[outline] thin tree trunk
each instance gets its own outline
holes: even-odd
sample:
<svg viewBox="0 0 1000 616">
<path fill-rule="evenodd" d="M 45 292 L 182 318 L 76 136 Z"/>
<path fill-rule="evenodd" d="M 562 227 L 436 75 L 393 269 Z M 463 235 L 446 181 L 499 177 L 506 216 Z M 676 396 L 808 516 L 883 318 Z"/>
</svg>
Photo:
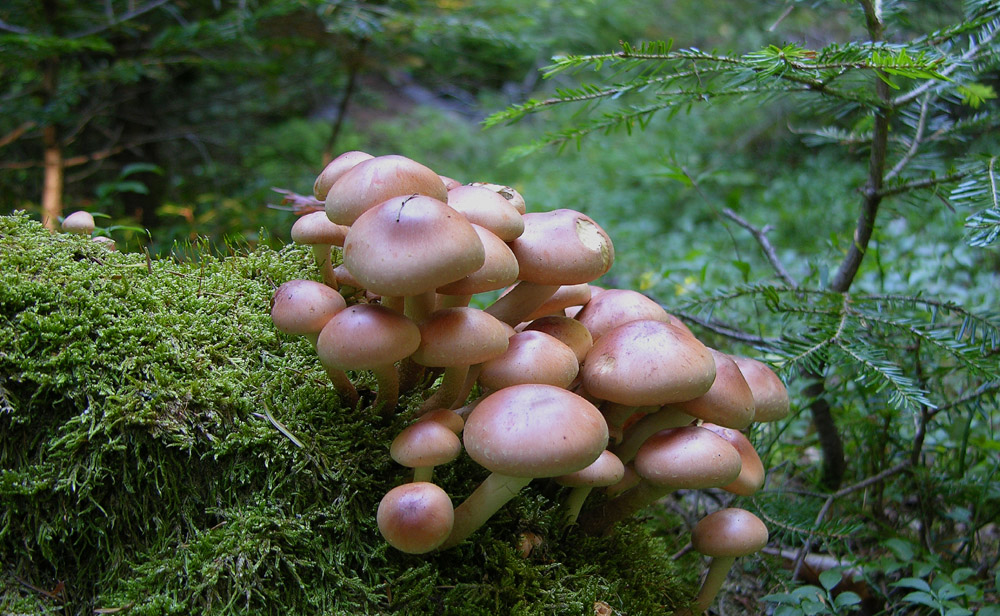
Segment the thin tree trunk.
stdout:
<svg viewBox="0 0 1000 616">
<path fill-rule="evenodd" d="M 335 157 L 334 149 L 346 119 L 349 105 L 354 93 L 363 63 L 365 51 L 368 43 L 368 39 L 361 39 L 355 51 L 348 59 L 348 80 L 339 102 L 335 121 L 323 152 L 323 166 L 327 164 Z"/>
<path fill-rule="evenodd" d="M 44 156 L 44 174 L 42 200 L 42 221 L 44 226 L 50 230 L 57 230 L 59 226 L 59 219 L 63 211 L 63 194 L 64 170 L 62 152 L 56 127 L 49 124 L 43 130 Z"/>
</svg>

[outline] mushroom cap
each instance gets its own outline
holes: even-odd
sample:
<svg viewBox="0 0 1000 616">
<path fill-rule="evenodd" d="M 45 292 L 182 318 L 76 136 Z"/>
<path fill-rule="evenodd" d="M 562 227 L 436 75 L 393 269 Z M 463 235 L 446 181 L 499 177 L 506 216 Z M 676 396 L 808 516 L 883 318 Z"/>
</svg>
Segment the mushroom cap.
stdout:
<svg viewBox="0 0 1000 616">
<path fill-rule="evenodd" d="M 75 211 L 64 218 L 61 226 L 63 231 L 70 233 L 88 235 L 92 233 L 96 225 L 93 215 L 85 211 Z"/>
<path fill-rule="evenodd" d="M 301 335 L 318 334 L 335 315 L 346 308 L 346 302 L 340 294 L 324 284 L 310 280 L 295 279 L 285 282 L 276 289 L 271 302 L 271 316 L 275 326 L 282 333 L 293 335 Z"/>
<path fill-rule="evenodd" d="M 440 546 L 451 532 L 454 522 L 454 508 L 448 495 L 443 489 L 432 483 L 426 482 L 414 482 L 401 485 L 389 491 L 380 502 L 377 512 L 377 522 L 381 533 L 389 544 L 404 552 L 418 554 L 429 552 Z"/>
<path fill-rule="evenodd" d="M 593 345 L 592 335 L 586 327 L 578 321 L 566 316 L 551 315 L 535 319 L 525 326 L 524 331 L 539 331 L 551 335 L 571 348 L 577 357 L 578 362 L 582 364 Z"/>
<path fill-rule="evenodd" d="M 420 163 L 399 155 L 386 155 L 365 160 L 352 167 L 333 183 L 325 200 L 325 211 L 331 221 L 338 224 L 351 225 L 367 210 L 389 199 L 417 194 L 432 197 L 441 201 L 447 201 L 447 190 L 439 175 Z"/>
<path fill-rule="evenodd" d="M 765 364 L 752 358 L 732 356 L 744 377 L 753 395 L 755 403 L 755 414 L 753 420 L 759 422 L 767 422 L 780 420 L 788 415 L 790 411 L 790 403 L 787 389 L 776 373 Z"/>
<path fill-rule="evenodd" d="M 461 452 L 461 442 L 456 433 L 443 423 L 432 421 L 420 421 L 412 424 L 400 432 L 390 445 L 390 457 L 399 464 L 409 468 L 431 467 L 452 462 Z"/>
<path fill-rule="evenodd" d="M 416 422 L 435 422 L 445 426 L 457 435 L 461 433 L 464 427 L 464 420 L 461 415 L 450 409 L 444 408 L 440 408 L 425 413 L 416 419 Z"/>
<path fill-rule="evenodd" d="M 702 489 L 722 487 L 736 480 L 741 470 L 741 458 L 735 448 L 724 439 L 711 431 L 697 426 L 688 426 L 658 432 L 646 440 L 640 448 L 634 460 L 634 468 L 641 477 L 652 484 L 673 489 Z"/>
<path fill-rule="evenodd" d="M 483 266 L 485 261 L 484 247 L 473 227 L 465 218 L 441 201 L 424 195 L 389 199 L 372 208 L 359 217 L 348 232 L 344 247 L 344 262 L 348 269 L 367 290 L 383 296 L 411 296 L 430 291 L 471 274 Z"/>
<path fill-rule="evenodd" d="M 588 355 L 581 372 L 583 384 L 588 393 L 598 398 L 629 406 L 656 406 L 693 399 L 708 392 L 716 376 L 714 360 L 707 347 L 681 329 L 669 323 L 651 320 L 637 320 L 617 327 L 596 340 Z"/>
<path fill-rule="evenodd" d="M 479 269 L 460 279 L 437 288 L 437 293 L 445 295 L 471 295 L 500 289 L 512 284 L 517 280 L 519 269 L 517 261 L 513 253 L 504 241 L 488 230 L 476 224 L 472 224 L 473 228 L 483 245 L 485 258 L 484 263 Z"/>
<path fill-rule="evenodd" d="M 449 176 L 439 174 L 439 176 L 445 185 L 446 189 L 450 191 L 450 190 L 454 188 L 463 185 L 459 181 Z"/>
<path fill-rule="evenodd" d="M 509 186 L 494 183 L 482 182 L 471 182 L 469 186 L 485 187 L 497 193 L 504 198 L 522 215 L 526 213 L 526 205 L 523 196 L 515 189 Z"/>
<path fill-rule="evenodd" d="M 343 246 L 349 227 L 333 223 L 327 218 L 324 212 L 318 211 L 306 214 L 298 218 L 291 228 L 290 236 L 294 243 L 308 245 L 318 245 Z"/>
<path fill-rule="evenodd" d="M 316 198 L 321 201 L 325 200 L 331 187 L 341 176 L 359 163 L 375 157 L 362 151 L 349 151 L 341 154 L 328 163 L 318 176 L 314 183 L 313 191 Z"/>
<path fill-rule="evenodd" d="M 514 240 L 524 232 L 524 221 L 520 212 L 506 199 L 493 190 L 480 186 L 463 185 L 449 190 L 447 201 L 448 205 L 464 215 L 470 222 L 484 227 L 506 242 Z"/>
<path fill-rule="evenodd" d="M 755 515 L 742 509 L 734 508 L 726 508 L 708 515 L 697 523 L 691 533 L 692 548 L 705 555 L 714 558 L 737 558 L 757 552 L 765 546 L 768 540 L 768 531 L 766 525 Z"/>
<path fill-rule="evenodd" d="M 595 293 L 591 284 L 591 298 L 575 316 L 591 333 L 595 341 L 603 335 L 616 327 L 635 320 L 655 320 L 672 323 L 683 328 L 690 333 L 680 320 L 666 312 L 658 303 L 639 292 L 627 289 L 608 289 Z"/>
<path fill-rule="evenodd" d="M 564 310 L 569 307 L 586 305 L 591 300 L 591 287 L 587 284 L 577 284 L 573 285 L 562 285 L 538 308 L 527 316 L 524 320 L 531 321 L 544 316 L 565 314 Z"/>
<path fill-rule="evenodd" d="M 509 244 L 517 259 L 520 267 L 519 277 L 523 280 L 542 285 L 572 285 L 590 282 L 608 271 L 614 260 L 613 244 L 605 231 L 589 217 L 577 211 L 566 209 L 560 209 L 549 212 L 531 213 L 523 215 L 525 226 L 524 233 Z"/>
<path fill-rule="evenodd" d="M 754 419 L 755 411 L 754 399 L 750 388 L 733 359 L 725 353 L 709 348 L 716 365 L 716 377 L 710 388 L 705 394 L 694 399 L 676 404 L 677 409 L 695 418 L 730 428 L 740 430 L 749 426 Z"/>
<path fill-rule="evenodd" d="M 480 384 L 489 391 L 496 391 L 513 385 L 535 383 L 551 385 L 562 388 L 568 388 L 579 372 L 579 364 L 575 354 L 569 347 L 550 335 L 537 331 L 523 331 L 510 336 L 507 349 L 501 354 L 483 363 L 478 378 Z"/>
<path fill-rule="evenodd" d="M 735 481 L 722 487 L 723 490 L 742 496 L 750 496 L 760 490 L 765 483 L 766 473 L 763 463 L 749 439 L 741 431 L 706 422 L 700 426 L 715 433 L 730 443 L 740 455 L 742 463 L 740 474 Z"/>
<path fill-rule="evenodd" d="M 491 315 L 478 309 L 463 307 L 439 309 L 419 324 L 421 342 L 418 348 L 412 355 L 412 360 L 421 365 L 433 367 L 466 366 L 481 363 L 498 356 L 508 348 L 507 331 L 501 322 Z"/>
<path fill-rule="evenodd" d="M 561 485 L 571 487 L 602 487 L 616 484 L 624 478 L 625 468 L 620 459 L 610 451 L 606 450 L 592 463 L 583 469 L 569 474 L 556 477 L 555 481 Z"/>
<path fill-rule="evenodd" d="M 463 434 L 463 442 L 470 457 L 488 470 L 509 476 L 527 478 L 559 476 L 575 472 L 591 464 L 607 446 L 609 432 L 602 416 L 594 406 L 578 395 L 554 386 L 538 384 L 513 385 L 493 393 L 483 399 L 468 416 Z"/>
<path fill-rule="evenodd" d="M 416 324 L 406 317 L 388 308 L 373 304 L 357 304 L 340 311 L 322 328 L 317 343 L 317 353 L 323 366 L 342 370 L 355 369 L 373 369 L 392 364 L 411 355 L 420 345 L 420 331 Z"/>
</svg>

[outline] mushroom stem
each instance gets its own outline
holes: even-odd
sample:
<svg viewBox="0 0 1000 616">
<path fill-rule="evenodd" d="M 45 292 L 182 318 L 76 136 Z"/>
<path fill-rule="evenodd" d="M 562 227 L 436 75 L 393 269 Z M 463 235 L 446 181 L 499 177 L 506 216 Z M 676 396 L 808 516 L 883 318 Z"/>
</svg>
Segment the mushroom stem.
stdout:
<svg viewBox="0 0 1000 616">
<path fill-rule="evenodd" d="M 566 522 L 569 525 L 575 524 L 580 514 L 582 507 L 594 486 L 579 486 L 571 489 L 570 493 L 563 505 Z"/>
<path fill-rule="evenodd" d="M 650 504 L 674 491 L 671 487 L 657 486 L 647 481 L 641 481 L 637 486 L 606 502 L 595 509 L 589 510 L 581 515 L 579 519 L 579 525 L 582 531 L 592 535 L 607 534 L 615 524 L 621 521 Z"/>
<path fill-rule="evenodd" d="M 469 368 L 463 384 L 457 395 L 455 400 L 452 405 L 453 410 L 457 407 L 461 406 L 468 398 L 479 377 L 483 367 L 483 363 L 479 363 L 471 366 Z"/>
<path fill-rule="evenodd" d="M 694 607 L 697 613 L 702 613 L 711 605 L 721 588 L 730 570 L 736 559 L 735 557 L 715 557 L 711 561 L 701 588 L 695 600 Z"/>
<path fill-rule="evenodd" d="M 640 413 L 652 413 L 658 410 L 659 406 L 632 406 L 609 401 L 606 401 L 599 407 L 607 423 L 611 437 L 616 443 L 620 443 L 623 439 L 623 429 L 633 415 Z"/>
<path fill-rule="evenodd" d="M 633 459 L 641 446 L 649 437 L 658 432 L 665 429 L 682 427 L 691 424 L 695 418 L 682 412 L 671 405 L 665 405 L 659 411 L 648 414 L 627 429 L 624 433 L 623 441 L 610 449 L 626 464 Z"/>
<path fill-rule="evenodd" d="M 443 294 L 438 295 L 437 304 L 437 308 L 439 309 L 455 307 L 468 307 L 471 301 L 472 295 L 458 295 Z"/>
<path fill-rule="evenodd" d="M 502 296 L 484 310 L 501 321 L 513 326 L 517 325 L 538 308 L 559 289 L 561 285 L 544 285 L 522 280 L 517 283 L 509 292 Z"/>
<path fill-rule="evenodd" d="M 389 415 L 396 407 L 398 401 L 399 391 L 399 376 L 395 365 L 389 365 L 371 369 L 376 379 L 377 387 L 377 393 L 374 406 L 377 409 L 381 408 L 382 415 Z"/>
<path fill-rule="evenodd" d="M 404 297 L 404 308 L 403 313 L 413 321 L 418 324 L 434 311 L 437 300 L 436 293 L 432 290 L 420 294 Z"/>
<path fill-rule="evenodd" d="M 482 525 L 525 486 L 530 482 L 532 478 L 522 477 L 513 477 L 494 472 L 489 475 L 464 502 L 455 509 L 455 522 L 451 533 L 446 541 L 442 544 L 441 548 L 446 549 L 455 546 L 463 541 Z"/>
<path fill-rule="evenodd" d="M 427 466 L 425 467 L 418 467 L 414 469 L 413 482 L 432 482 L 433 472 L 434 466 Z"/>
<path fill-rule="evenodd" d="M 354 385 L 347 376 L 345 372 L 331 367 L 327 367 L 326 372 L 332 383 L 336 391 L 345 398 L 349 405 L 353 407 L 358 401 L 358 394 Z"/>
<path fill-rule="evenodd" d="M 418 412 L 418 416 L 439 408 L 450 408 L 455 404 L 466 380 L 469 368 L 468 366 L 453 366 L 445 368 L 440 386 L 421 406 Z"/>
<path fill-rule="evenodd" d="M 332 265 L 332 249 L 331 245 L 325 244 L 313 244 L 312 250 L 315 261 L 321 273 L 322 279 L 325 284 L 334 290 L 339 290 L 339 286 L 337 278 Z"/>
</svg>

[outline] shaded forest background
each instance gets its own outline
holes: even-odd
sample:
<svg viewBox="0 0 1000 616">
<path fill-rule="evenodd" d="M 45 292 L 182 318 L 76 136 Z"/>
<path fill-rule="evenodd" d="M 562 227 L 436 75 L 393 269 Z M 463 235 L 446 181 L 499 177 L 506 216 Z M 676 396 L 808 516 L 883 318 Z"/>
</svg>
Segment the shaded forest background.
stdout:
<svg viewBox="0 0 1000 616">
<path fill-rule="evenodd" d="M 802 288 L 824 289 L 851 243 L 868 170 L 866 142 L 872 121 L 816 99 L 775 98 L 748 104 L 738 99 L 680 105 L 635 124 L 518 156 L 518 149 L 559 128 L 577 126 L 603 108 L 554 105 L 543 113 L 483 130 L 485 118 L 530 99 L 544 99 L 595 77 L 568 70 L 542 80 L 540 69 L 563 54 L 602 54 L 626 42 L 673 40 L 673 48 L 745 52 L 793 42 L 806 51 L 868 38 L 862 2 L 608 1 L 406 1 L 264 0 L 245 2 L 9 0 L 0 10 L 0 215 L 23 209 L 40 221 L 82 208 L 98 215 L 98 233 L 111 236 L 123 251 L 194 258 L 206 242 L 220 255 L 260 244 L 283 246 L 295 216 L 275 188 L 306 195 L 326 161 L 346 149 L 408 156 L 462 182 L 483 181 L 512 185 L 525 196 L 530 212 L 569 206 L 595 218 L 614 240 L 619 258 L 602 285 L 642 290 L 682 317 L 717 346 L 767 356 L 789 382 L 794 416 L 780 425 L 757 429 L 753 437 L 773 472 L 768 491 L 754 502 L 776 534 L 766 580 L 746 576 L 747 595 L 772 596 L 767 605 L 785 613 L 997 613 L 1000 443 L 997 438 L 999 256 L 992 242 L 969 243 L 967 221 L 978 212 L 964 207 L 955 183 L 887 199 L 851 294 L 818 292 L 814 303 L 775 292 L 775 258 Z M 971 156 L 986 160 L 985 186 L 994 180 L 998 75 L 994 50 L 964 95 L 944 100 L 939 117 L 979 123 L 959 139 L 941 140 L 906 160 L 929 178 L 945 177 Z M 890 41 L 904 42 L 963 21 L 973 10 L 997 11 L 996 2 L 884 2 L 893 20 Z M 818 394 L 791 359 L 790 335 L 839 337 L 845 322 L 854 341 L 818 364 L 825 386 Z M 826 400 L 843 442 L 836 471 L 814 423 L 816 399 Z M 693 523 L 707 504 L 678 500 L 665 504 L 666 515 Z M 791 578 L 781 567 L 801 573 L 804 554 L 826 557 L 825 576 Z M 875 341 L 879 351 L 861 380 L 848 356 Z M 905 158 L 912 139 L 900 131 L 888 136 Z M 836 601 L 849 585 L 860 601 Z M 903 75 L 904 87 L 917 88 L 921 76 Z M 986 197 L 996 206 L 996 182 Z"/>
</svg>

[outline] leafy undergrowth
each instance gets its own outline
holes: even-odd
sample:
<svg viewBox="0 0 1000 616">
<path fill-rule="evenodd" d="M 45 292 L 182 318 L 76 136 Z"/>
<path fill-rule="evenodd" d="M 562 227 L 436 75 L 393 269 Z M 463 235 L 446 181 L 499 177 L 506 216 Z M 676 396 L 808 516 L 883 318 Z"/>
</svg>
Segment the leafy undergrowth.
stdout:
<svg viewBox="0 0 1000 616">
<path fill-rule="evenodd" d="M 423 556 L 406 555 L 386 546 L 375 526 L 375 509 L 383 494 L 406 477 L 388 456 L 388 443 L 407 422 L 418 393 L 403 401 L 399 415 L 383 420 L 362 403 L 357 409 L 344 408 L 329 386 L 308 342 L 275 333 L 268 313 L 273 288 L 291 278 L 312 277 L 310 254 L 298 248 L 239 250 L 222 259 L 195 245 L 198 259 L 146 259 L 143 255 L 111 252 L 83 238 L 49 233 L 23 215 L 0 217 L 0 503 L 0 613 L 256 614 L 592 614 L 597 601 L 622 614 L 661 614 L 689 599 L 695 571 L 679 571 L 667 555 L 677 548 L 635 523 L 606 538 L 584 538 L 556 523 L 557 487 L 539 481 L 470 540 L 454 549 Z M 458 503 L 486 473 L 466 459 L 444 469 L 437 478 Z M 525 557 L 520 544 L 526 532 L 544 540 Z"/>
</svg>

